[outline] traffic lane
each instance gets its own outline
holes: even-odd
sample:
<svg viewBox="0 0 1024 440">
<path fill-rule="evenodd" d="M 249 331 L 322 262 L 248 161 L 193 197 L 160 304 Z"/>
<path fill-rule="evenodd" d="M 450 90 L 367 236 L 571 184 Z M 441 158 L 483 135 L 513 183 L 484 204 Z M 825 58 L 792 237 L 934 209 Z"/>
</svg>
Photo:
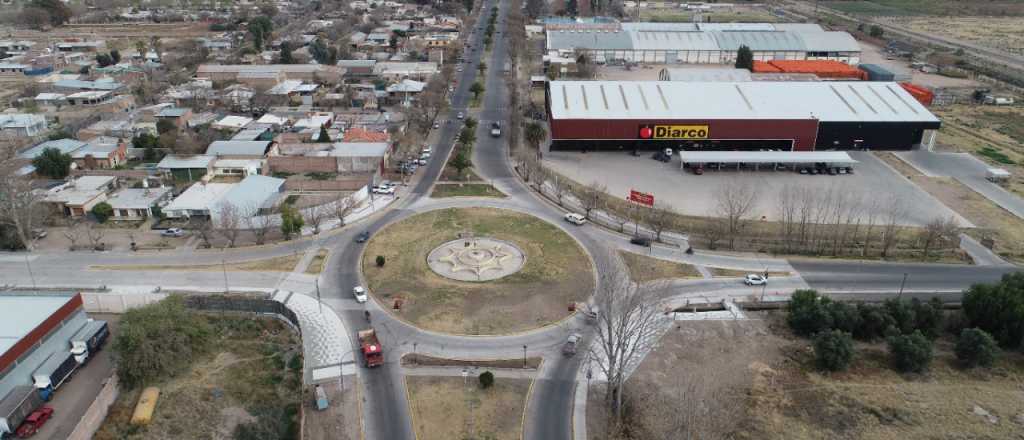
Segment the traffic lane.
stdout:
<svg viewBox="0 0 1024 440">
<path fill-rule="evenodd" d="M 790 261 L 791 265 L 812 288 L 831 291 L 883 290 L 897 292 L 906 277 L 904 290 L 958 291 L 966 289 L 973 284 L 997 282 L 1005 274 L 1021 270 L 1015 267 L 1002 267 L 932 264 L 888 263 L 825 261 L 795 259 Z"/>
<path fill-rule="evenodd" d="M 559 354 L 558 358 L 548 360 L 555 363 L 551 366 L 551 373 L 545 378 L 535 380 L 533 393 L 528 404 L 527 414 L 529 422 L 524 428 L 523 438 L 531 440 L 571 439 L 572 408 L 576 383 L 576 376 L 580 363 L 579 356 L 568 358 L 563 357 Z"/>
</svg>

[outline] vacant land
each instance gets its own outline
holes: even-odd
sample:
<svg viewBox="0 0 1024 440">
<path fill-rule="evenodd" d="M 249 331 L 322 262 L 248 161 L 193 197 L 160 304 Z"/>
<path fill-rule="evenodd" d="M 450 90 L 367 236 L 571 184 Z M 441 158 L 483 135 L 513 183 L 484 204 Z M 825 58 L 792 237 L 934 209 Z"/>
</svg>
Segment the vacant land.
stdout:
<svg viewBox="0 0 1024 440">
<path fill-rule="evenodd" d="M 153 270 L 182 271 L 270 271 L 291 272 L 301 259 L 303 254 L 293 254 L 274 258 L 236 262 L 225 264 L 193 265 L 94 265 L 89 268 L 96 270 L 128 270 L 132 271 Z"/>
<path fill-rule="evenodd" d="M 857 342 L 853 364 L 848 371 L 825 376 L 814 371 L 810 341 L 794 337 L 785 325 L 783 312 L 758 312 L 749 314 L 757 320 L 739 321 L 689 321 L 676 323 L 628 381 L 629 405 L 637 411 L 631 414 L 644 430 L 638 438 L 657 438 L 643 432 L 663 433 L 689 425 L 701 438 L 780 439 L 994 439 L 1015 438 L 1021 426 L 1015 420 L 1024 412 L 1024 402 L 1020 398 L 1020 385 L 1024 378 L 1023 356 L 1018 352 L 1008 353 L 991 370 L 964 370 L 956 365 L 948 335 L 937 340 L 931 371 L 922 375 L 900 375 L 891 368 L 884 344 Z M 592 435 L 602 432 L 605 420 L 599 411 L 602 387 L 593 386 L 588 411 L 588 429 Z M 976 406 L 995 416 L 994 423 L 974 413 Z"/>
<path fill-rule="evenodd" d="M 621 251 L 619 253 L 629 270 L 631 280 L 635 282 L 645 282 L 664 279 L 697 278 L 701 278 L 700 272 L 692 265 L 673 262 L 641 255 L 629 252 Z"/>
<path fill-rule="evenodd" d="M 937 147 L 944 150 L 968 152 L 990 164 L 1007 169 L 1013 173 L 1014 177 L 1008 185 L 1009 190 L 1024 197 L 1024 126 L 1020 123 L 1024 118 L 1024 108 L 1012 107 L 954 105 L 936 108 L 935 113 L 944 120 L 937 139 Z"/>
<path fill-rule="evenodd" d="M 778 18 L 762 9 L 748 8 L 733 8 L 730 10 L 723 10 L 699 14 L 703 19 L 712 22 L 718 23 L 723 22 L 752 22 L 756 23 L 771 22 L 777 22 Z M 678 8 L 668 9 L 654 9 L 648 8 L 641 11 L 640 15 L 641 21 L 662 22 L 682 22 L 686 23 L 694 21 L 694 14 L 690 12 Z"/>
<path fill-rule="evenodd" d="M 849 0 L 845 1 L 824 1 L 822 5 L 847 13 L 880 16 L 932 15 L 937 16 L 969 16 L 973 15 L 996 16 L 1015 16 L 1024 14 L 1024 2 L 1017 0 L 964 1 L 952 0 Z"/>
<path fill-rule="evenodd" d="M 522 379 L 496 378 L 493 387 L 481 390 L 476 377 L 420 377 L 406 377 L 416 438 L 420 440 L 482 439 L 505 440 L 517 440 L 521 438 L 521 423 L 530 381 Z"/>
<path fill-rule="evenodd" d="M 912 31 L 944 37 L 954 40 L 993 48 L 1015 54 L 1024 54 L 1024 21 L 1019 17 L 964 17 L 958 15 L 954 17 L 904 18 L 898 18 L 890 20 L 892 24 L 901 26 Z"/>
<path fill-rule="evenodd" d="M 434 198 L 457 197 L 488 197 L 503 198 L 507 196 L 489 184 L 483 183 L 440 183 L 435 185 L 430 197 Z"/>
<path fill-rule="evenodd" d="M 98 440 L 129 439 L 148 439 L 253 438 L 235 434 L 238 425 L 273 434 L 269 438 L 289 439 L 298 437 L 298 410 L 301 398 L 302 376 L 301 345 L 297 336 L 279 321 L 271 319 L 256 319 L 217 315 L 208 319 L 217 336 L 212 354 L 199 359 L 188 372 L 161 383 L 145 384 L 159 387 L 161 392 L 151 423 L 145 427 L 131 426 L 129 420 L 142 388 L 123 390 L 111 407 L 109 415 L 94 438 Z"/>
<path fill-rule="evenodd" d="M 394 297 L 405 300 L 399 316 L 423 328 L 442 332 L 476 334 L 494 334 L 527 330 L 555 322 L 567 315 L 566 304 L 580 301 L 588 296 L 594 288 L 593 274 L 589 260 L 576 242 L 559 228 L 535 217 L 509 210 L 473 208 L 437 210 L 417 215 L 388 226 L 371 238 L 365 251 L 362 265 L 371 292 L 389 304 Z M 483 283 L 461 282 L 439 276 L 429 269 L 426 262 L 427 254 L 440 244 L 459 238 L 459 233 L 471 233 L 477 236 L 488 236 L 513 243 L 526 253 L 526 261 L 521 271 L 500 279 Z M 377 255 L 385 256 L 386 266 L 378 267 L 375 263 Z"/>
</svg>

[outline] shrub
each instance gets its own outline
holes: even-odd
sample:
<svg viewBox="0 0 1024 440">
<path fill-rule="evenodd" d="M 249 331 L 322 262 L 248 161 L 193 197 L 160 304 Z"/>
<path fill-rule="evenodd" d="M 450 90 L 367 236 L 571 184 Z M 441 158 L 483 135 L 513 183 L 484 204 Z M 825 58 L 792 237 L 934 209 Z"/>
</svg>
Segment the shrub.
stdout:
<svg viewBox="0 0 1024 440">
<path fill-rule="evenodd" d="M 933 349 L 931 341 L 927 338 L 919 331 L 915 331 L 911 334 L 907 335 L 899 335 L 890 337 L 888 341 L 888 348 L 895 368 L 901 372 L 923 372 L 928 368 L 933 356 Z"/>
<path fill-rule="evenodd" d="M 839 302 L 829 302 L 828 309 L 832 322 L 832 328 L 852 335 L 863 323 L 861 316 L 855 306 L 847 303 Z"/>
<path fill-rule="evenodd" d="M 73 160 L 70 155 L 55 148 L 46 148 L 41 154 L 32 160 L 32 165 L 36 168 L 36 172 L 41 175 L 54 179 L 63 179 L 69 174 L 69 170 Z"/>
<path fill-rule="evenodd" d="M 983 330 L 975 328 L 969 328 L 962 331 L 957 341 L 955 348 L 955 352 L 958 359 L 966 366 L 970 368 L 978 366 L 989 367 L 993 364 L 998 353 L 998 348 L 995 339 Z"/>
<path fill-rule="evenodd" d="M 129 310 L 122 316 L 118 330 L 113 339 L 113 347 L 119 379 L 130 389 L 148 382 L 159 381 L 187 370 L 193 361 L 208 350 L 212 339 L 213 331 L 206 318 L 185 307 L 181 296 L 171 296 L 159 302 Z"/>
<path fill-rule="evenodd" d="M 375 260 L 376 264 L 378 267 L 382 267 L 385 265 L 386 261 L 385 257 L 381 255 L 377 255 Z"/>
<path fill-rule="evenodd" d="M 897 330 L 902 334 L 910 334 L 915 330 L 916 320 L 915 311 L 908 302 L 897 299 L 888 299 L 882 304 L 890 317 L 894 320 L 894 324 Z"/>
<path fill-rule="evenodd" d="M 815 362 L 817 367 L 822 370 L 829 371 L 838 371 L 845 370 L 849 365 L 852 359 L 854 352 L 852 336 L 846 332 L 838 330 L 823 331 L 815 335 L 813 342 L 815 354 Z"/>
<path fill-rule="evenodd" d="M 827 307 L 830 301 L 826 298 L 821 298 L 815 290 L 797 290 L 792 296 L 788 308 L 787 322 L 794 332 L 800 335 L 808 336 L 823 330 L 832 329 L 832 319 Z"/>
<path fill-rule="evenodd" d="M 967 290 L 962 301 L 964 314 L 967 318 L 970 327 L 976 327 L 986 331 L 1004 348 L 1014 348 L 1019 347 L 1024 336 L 1024 271 L 1005 275 L 997 284 L 976 284 Z"/>
<path fill-rule="evenodd" d="M 877 25 L 871 25 L 869 29 L 869 35 L 872 37 L 877 38 L 881 38 L 884 34 L 884 29 L 881 27 Z"/>
<path fill-rule="evenodd" d="M 943 327 L 943 306 L 941 302 L 938 298 L 934 297 L 927 302 L 923 302 L 916 298 L 912 299 L 911 306 L 914 312 L 915 323 L 914 327 L 927 337 L 931 339 L 938 337 Z"/>
<path fill-rule="evenodd" d="M 853 333 L 856 338 L 862 340 L 870 341 L 878 339 L 886 335 L 890 330 L 895 328 L 895 322 L 885 309 L 880 306 L 862 303 L 857 305 L 857 309 L 861 318 L 861 325 Z"/>
<path fill-rule="evenodd" d="M 494 384 L 495 380 L 493 373 L 489 371 L 485 371 L 478 376 L 479 383 L 481 388 L 484 389 L 490 388 Z"/>
<path fill-rule="evenodd" d="M 109 217 L 113 216 L 113 208 L 109 203 L 105 202 L 100 202 L 92 208 L 91 212 L 98 222 L 105 223 Z"/>
</svg>

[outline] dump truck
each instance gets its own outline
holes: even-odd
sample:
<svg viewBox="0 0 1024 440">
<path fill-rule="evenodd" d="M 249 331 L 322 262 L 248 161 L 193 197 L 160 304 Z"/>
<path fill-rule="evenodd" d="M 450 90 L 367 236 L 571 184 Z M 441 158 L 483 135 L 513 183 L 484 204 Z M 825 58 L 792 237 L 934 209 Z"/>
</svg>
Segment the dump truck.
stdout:
<svg viewBox="0 0 1024 440">
<path fill-rule="evenodd" d="M 39 391 L 43 399 L 48 401 L 54 391 L 56 391 L 79 365 L 75 360 L 75 357 L 68 351 L 59 351 L 52 354 L 33 374 L 34 385 Z"/>
<path fill-rule="evenodd" d="M 8 434 L 15 434 L 16 430 L 31 413 L 42 406 L 44 402 L 39 394 L 32 386 L 26 385 L 22 385 L 13 388 L 0 402 L 0 438 Z"/>
<path fill-rule="evenodd" d="M 71 352 L 78 364 L 84 364 L 93 354 L 99 350 L 105 341 L 109 333 L 108 325 L 106 321 L 98 320 L 90 320 L 74 335 L 70 341 L 71 345 Z"/>
<path fill-rule="evenodd" d="M 364 363 L 367 368 L 383 365 L 384 359 L 381 345 L 377 337 L 374 328 L 369 329 L 362 330 L 357 333 L 362 352 L 364 359 Z"/>
</svg>

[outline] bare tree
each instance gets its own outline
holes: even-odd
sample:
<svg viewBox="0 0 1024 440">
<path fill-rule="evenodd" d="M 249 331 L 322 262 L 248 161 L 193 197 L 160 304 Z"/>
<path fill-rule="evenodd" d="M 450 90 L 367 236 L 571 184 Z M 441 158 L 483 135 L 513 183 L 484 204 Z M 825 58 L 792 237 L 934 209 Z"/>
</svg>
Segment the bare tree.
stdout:
<svg viewBox="0 0 1024 440">
<path fill-rule="evenodd" d="M 797 225 L 798 202 L 799 200 L 797 187 L 793 185 L 784 185 L 778 194 L 777 205 L 780 213 L 779 220 L 780 227 L 779 232 L 783 250 L 788 253 L 792 251 L 793 242 L 796 235 Z"/>
<path fill-rule="evenodd" d="M 757 199 L 757 191 L 754 185 L 732 181 L 721 186 L 715 191 L 716 207 L 717 216 L 724 218 L 727 228 L 729 248 L 734 249 L 736 238 L 746 225 L 747 216 L 751 213 Z"/>
<path fill-rule="evenodd" d="M 654 206 L 648 211 L 646 218 L 646 223 L 655 234 L 655 240 L 660 241 L 662 232 L 673 225 L 676 220 L 677 214 L 672 206 L 663 202 L 656 202 Z"/>
<path fill-rule="evenodd" d="M 873 230 L 877 222 L 880 209 L 880 199 L 876 197 L 868 197 L 865 206 L 865 211 L 867 219 L 867 223 L 865 227 L 864 236 L 861 253 L 861 257 L 866 257 L 869 252 Z"/>
<path fill-rule="evenodd" d="M 254 234 L 257 246 L 265 243 L 266 235 L 274 228 L 275 224 L 271 215 L 257 215 L 253 214 L 246 217 L 246 225 Z"/>
<path fill-rule="evenodd" d="M 713 218 L 706 218 L 704 221 L 699 223 L 698 232 L 706 241 L 709 249 L 713 250 L 717 249 L 718 243 L 727 236 L 728 231 L 724 222 L 719 219 Z"/>
<path fill-rule="evenodd" d="M 930 256 L 930 252 L 937 244 L 954 241 L 958 233 L 958 227 L 953 218 L 940 218 L 934 219 L 925 225 L 923 230 L 920 233 L 920 239 L 922 243 L 923 258 L 927 260 Z"/>
<path fill-rule="evenodd" d="M 105 235 L 105 230 L 94 223 L 91 222 L 87 223 L 86 232 L 87 237 L 89 240 L 93 250 L 104 250 L 104 244 L 102 241 Z"/>
<path fill-rule="evenodd" d="M 620 257 L 610 253 L 606 259 L 617 262 L 615 268 L 601 272 L 594 302 L 598 315 L 595 334 L 595 341 L 589 352 L 591 361 L 607 379 L 605 402 L 616 420 L 621 419 L 623 390 L 630 369 L 635 367 L 644 351 L 653 341 L 659 330 L 660 299 L 668 285 L 663 283 L 651 283 L 642 285 L 631 280 Z"/>
<path fill-rule="evenodd" d="M 597 181 L 593 181 L 590 185 L 582 187 L 577 195 L 577 197 L 584 212 L 586 218 L 590 219 L 591 211 L 601 208 L 604 203 L 607 196 L 607 186 Z"/>
<path fill-rule="evenodd" d="M 350 196 L 343 194 L 339 194 L 339 196 L 332 205 L 334 217 L 338 219 L 339 223 L 339 227 L 345 226 L 345 218 L 354 211 L 357 205 Z"/>
<path fill-rule="evenodd" d="M 74 251 L 77 250 L 77 242 L 81 237 L 81 222 L 72 218 L 67 221 L 66 229 L 62 234 L 70 241 L 70 250 Z"/>
<path fill-rule="evenodd" d="M 328 214 L 328 207 L 322 204 L 310 207 L 303 211 L 302 213 L 305 223 L 313 228 L 313 234 L 319 234 L 321 225 L 327 216 Z"/>
<path fill-rule="evenodd" d="M 223 200 L 217 207 L 218 215 L 216 221 L 216 232 L 225 238 L 228 242 L 228 247 L 234 247 L 241 230 L 243 215 L 242 210 L 232 203 Z"/>
<path fill-rule="evenodd" d="M 901 228 L 899 221 L 905 217 L 906 212 L 906 208 L 902 200 L 891 192 L 885 202 L 883 216 L 884 222 L 883 229 L 881 257 L 884 258 L 888 257 L 889 253 L 896 242 L 898 234 Z"/>
<path fill-rule="evenodd" d="M 18 239 L 27 250 L 31 251 L 34 247 L 32 231 L 43 216 L 42 194 L 32 188 L 31 181 L 27 178 L 19 174 L 20 166 L 16 159 L 16 143 L 4 143 L 0 149 L 0 224 L 8 226 L 14 230 Z"/>
<path fill-rule="evenodd" d="M 190 224 L 189 228 L 197 233 L 202 241 L 203 248 L 209 248 L 212 246 L 210 240 L 213 230 L 212 222 L 208 218 L 202 217 L 192 217 L 189 222 Z"/>
</svg>

